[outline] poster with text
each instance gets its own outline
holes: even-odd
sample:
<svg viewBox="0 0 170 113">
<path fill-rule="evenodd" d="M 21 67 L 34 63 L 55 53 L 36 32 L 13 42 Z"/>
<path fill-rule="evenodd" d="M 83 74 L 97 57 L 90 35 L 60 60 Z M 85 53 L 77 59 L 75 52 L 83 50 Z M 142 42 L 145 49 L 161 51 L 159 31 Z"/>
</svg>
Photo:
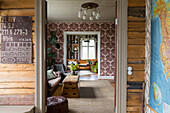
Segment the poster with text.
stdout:
<svg viewBox="0 0 170 113">
<path fill-rule="evenodd" d="M 1 63 L 32 63 L 32 17 L 30 16 L 2 16 L 0 17 L 1 33 Z"/>
</svg>

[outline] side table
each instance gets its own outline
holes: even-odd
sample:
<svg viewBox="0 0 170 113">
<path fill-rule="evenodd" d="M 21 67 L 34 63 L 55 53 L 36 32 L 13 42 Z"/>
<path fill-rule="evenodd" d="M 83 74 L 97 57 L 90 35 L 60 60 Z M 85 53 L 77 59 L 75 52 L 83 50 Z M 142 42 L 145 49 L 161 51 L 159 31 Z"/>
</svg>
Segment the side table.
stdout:
<svg viewBox="0 0 170 113">
<path fill-rule="evenodd" d="M 64 97 L 71 98 L 79 98 L 80 97 L 79 94 L 78 81 L 79 83 L 79 75 L 67 75 L 65 79 L 63 81 L 62 94 Z"/>
</svg>

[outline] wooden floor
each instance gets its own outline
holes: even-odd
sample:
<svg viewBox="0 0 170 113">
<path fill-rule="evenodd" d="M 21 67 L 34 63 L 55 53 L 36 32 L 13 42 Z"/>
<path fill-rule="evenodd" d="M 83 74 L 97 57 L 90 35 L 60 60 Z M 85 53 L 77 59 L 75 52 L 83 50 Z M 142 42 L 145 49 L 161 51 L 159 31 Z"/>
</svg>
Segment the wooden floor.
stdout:
<svg viewBox="0 0 170 113">
<path fill-rule="evenodd" d="M 100 80 L 102 79 L 98 79 L 98 73 L 94 73 L 87 70 L 81 70 L 80 73 L 80 80 Z M 107 80 L 112 84 L 110 85 L 114 86 L 114 80 L 110 79 L 112 80 L 108 79 L 104 79 Z"/>
<path fill-rule="evenodd" d="M 98 79 L 98 74 L 96 73 L 91 72 L 88 70 L 81 70 L 79 74 L 80 76 L 79 80 L 100 80 L 102 79 Z M 59 85 L 56 91 L 53 95 L 54 96 L 61 96 L 62 85 Z M 114 80 L 109 80 L 111 79 L 108 80 L 110 83 L 114 88 Z M 105 78 L 105 80 L 106 80 L 106 79 Z"/>
</svg>

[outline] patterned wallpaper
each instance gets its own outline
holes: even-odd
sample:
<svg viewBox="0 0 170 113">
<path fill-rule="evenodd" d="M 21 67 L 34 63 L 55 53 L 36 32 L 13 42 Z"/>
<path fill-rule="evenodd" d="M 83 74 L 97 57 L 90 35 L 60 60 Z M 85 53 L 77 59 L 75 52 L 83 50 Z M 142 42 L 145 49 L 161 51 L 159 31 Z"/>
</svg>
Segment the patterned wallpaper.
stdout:
<svg viewBox="0 0 170 113">
<path fill-rule="evenodd" d="M 101 76 L 114 76 L 115 70 L 115 36 L 114 32 L 115 28 L 114 22 L 58 22 L 54 23 L 48 23 L 47 28 L 47 38 L 51 37 L 50 36 L 50 32 L 53 31 L 57 32 L 56 33 L 56 35 L 59 39 L 57 41 L 60 45 L 61 46 L 60 49 L 55 49 L 54 47 L 52 51 L 57 52 L 56 63 L 63 63 L 64 51 L 64 47 L 63 49 L 64 43 L 64 32 L 67 31 L 99 31 L 101 34 L 101 55 L 101 66 L 100 68 L 101 72 Z"/>
</svg>

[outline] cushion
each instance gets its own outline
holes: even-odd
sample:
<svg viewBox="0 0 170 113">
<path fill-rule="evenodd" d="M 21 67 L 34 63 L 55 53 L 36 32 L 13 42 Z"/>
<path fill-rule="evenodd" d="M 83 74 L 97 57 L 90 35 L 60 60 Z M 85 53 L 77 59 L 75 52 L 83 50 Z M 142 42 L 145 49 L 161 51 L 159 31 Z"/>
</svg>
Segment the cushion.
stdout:
<svg viewBox="0 0 170 113">
<path fill-rule="evenodd" d="M 68 65 L 72 64 L 72 61 L 68 61 Z"/>
<path fill-rule="evenodd" d="M 56 77 L 53 72 L 53 69 L 49 70 L 47 72 L 47 79 L 50 80 L 56 78 Z"/>
<path fill-rule="evenodd" d="M 56 78 L 61 76 L 59 75 L 61 74 L 57 74 L 59 73 L 53 71 L 54 74 Z"/>
<path fill-rule="evenodd" d="M 61 79 L 61 77 L 60 77 L 53 79 L 48 81 L 48 82 L 51 88 L 52 87 L 53 87 L 59 83 Z"/>
</svg>

